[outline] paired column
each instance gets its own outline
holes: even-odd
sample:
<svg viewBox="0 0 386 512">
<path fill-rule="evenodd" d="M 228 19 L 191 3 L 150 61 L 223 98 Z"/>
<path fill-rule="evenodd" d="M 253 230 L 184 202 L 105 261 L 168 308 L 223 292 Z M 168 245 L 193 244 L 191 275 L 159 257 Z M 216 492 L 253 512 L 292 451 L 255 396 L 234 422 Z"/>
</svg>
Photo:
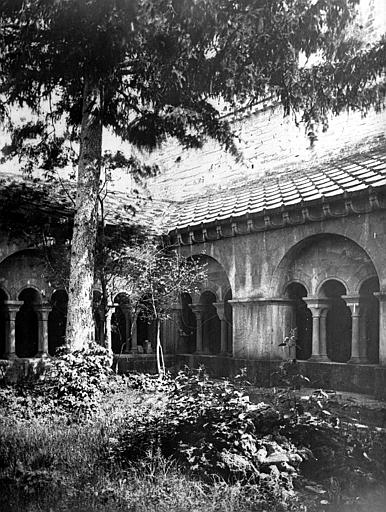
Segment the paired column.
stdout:
<svg viewBox="0 0 386 512">
<path fill-rule="evenodd" d="M 39 328 L 38 337 L 38 352 L 37 356 L 42 357 L 48 357 L 49 354 L 48 349 L 48 320 L 49 314 L 52 309 L 51 305 L 48 303 L 43 303 L 35 307 L 38 315 Z"/>
<path fill-rule="evenodd" d="M 221 335 L 220 354 L 224 354 L 228 352 L 227 341 L 227 335 L 228 331 L 226 318 L 225 313 L 225 306 L 224 302 L 219 302 L 221 303 L 213 303 L 217 311 L 217 314 L 220 320 L 221 330 Z"/>
<path fill-rule="evenodd" d="M 303 298 L 312 314 L 313 329 L 312 330 L 312 355 L 310 359 L 312 361 L 329 361 L 327 354 L 326 322 L 329 304 L 327 299 L 311 298 Z"/>
<path fill-rule="evenodd" d="M 6 309 L 5 313 L 9 315 L 6 320 L 6 336 L 5 357 L 8 359 L 12 359 L 16 358 L 16 317 L 17 313 L 22 305 L 23 305 L 23 301 L 18 301 L 8 300 L 4 302 Z"/>
<path fill-rule="evenodd" d="M 366 349 L 366 340 L 360 337 L 360 314 L 361 316 L 360 297 L 357 295 L 353 296 L 342 296 L 351 311 L 352 323 L 352 330 L 351 353 L 351 357 L 348 363 L 363 363 L 367 362 Z"/>
<path fill-rule="evenodd" d="M 200 354 L 203 353 L 203 340 L 202 319 L 202 315 L 205 309 L 205 305 L 198 303 L 196 304 L 191 304 L 190 306 L 196 317 L 197 326 L 196 327 L 196 353 Z"/>
</svg>

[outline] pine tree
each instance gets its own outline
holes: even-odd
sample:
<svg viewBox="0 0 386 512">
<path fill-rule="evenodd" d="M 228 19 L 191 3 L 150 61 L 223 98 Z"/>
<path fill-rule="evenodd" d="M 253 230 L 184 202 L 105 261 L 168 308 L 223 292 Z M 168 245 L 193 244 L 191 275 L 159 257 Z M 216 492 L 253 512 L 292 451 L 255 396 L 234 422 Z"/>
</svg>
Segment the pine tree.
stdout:
<svg viewBox="0 0 386 512">
<path fill-rule="evenodd" d="M 252 105 L 267 96 L 283 104 L 285 113 L 296 112 L 306 124 L 312 121 L 325 122 L 328 112 L 338 113 L 345 108 L 381 108 L 384 100 L 385 40 L 370 49 L 344 37 L 345 29 L 353 20 L 357 0 L 1 0 L 0 5 L 0 116 L 4 126 L 12 132 L 12 141 L 6 155 L 23 154 L 24 141 L 32 136 L 39 139 L 33 150 L 28 150 L 29 166 L 35 164 L 47 169 L 66 162 L 66 139 L 71 138 L 79 142 L 76 207 L 71 252 L 67 341 L 72 348 L 83 347 L 92 336 L 92 291 L 94 275 L 94 251 L 97 228 L 97 196 L 101 166 L 103 129 L 110 129 L 119 137 L 137 146 L 153 149 L 171 135 L 185 147 L 200 147 L 207 137 L 212 137 L 228 150 L 236 154 L 230 125 L 221 117 L 214 100 L 219 99 L 232 107 L 240 103 Z M 12 124 L 10 111 L 17 106 L 29 107 L 37 121 L 21 128 Z M 300 69 L 298 57 L 303 54 L 307 57 L 317 54 L 321 59 L 318 65 Z M 60 122 L 65 124 L 67 130 L 57 137 L 54 126 Z"/>
</svg>

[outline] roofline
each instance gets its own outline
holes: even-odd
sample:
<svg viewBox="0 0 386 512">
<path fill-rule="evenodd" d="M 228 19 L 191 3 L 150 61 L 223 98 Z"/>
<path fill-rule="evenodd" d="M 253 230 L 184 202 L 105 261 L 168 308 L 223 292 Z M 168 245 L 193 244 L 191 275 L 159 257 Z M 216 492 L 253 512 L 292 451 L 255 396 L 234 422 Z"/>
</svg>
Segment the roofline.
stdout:
<svg viewBox="0 0 386 512">
<path fill-rule="evenodd" d="M 212 242 L 219 239 L 288 227 L 313 222 L 318 222 L 329 219 L 346 217 L 352 215 L 363 215 L 379 210 L 386 210 L 386 185 L 375 187 L 370 186 L 365 189 L 353 192 L 346 192 L 330 198 L 323 197 L 291 205 L 265 209 L 251 214 L 244 214 L 236 217 L 230 216 L 219 221 L 203 222 L 179 228 L 168 228 L 168 235 L 176 240 L 179 245 L 190 245 L 196 243 Z M 207 234 L 210 230 L 214 231 L 214 235 Z M 315 207 L 316 211 L 310 211 Z"/>
</svg>

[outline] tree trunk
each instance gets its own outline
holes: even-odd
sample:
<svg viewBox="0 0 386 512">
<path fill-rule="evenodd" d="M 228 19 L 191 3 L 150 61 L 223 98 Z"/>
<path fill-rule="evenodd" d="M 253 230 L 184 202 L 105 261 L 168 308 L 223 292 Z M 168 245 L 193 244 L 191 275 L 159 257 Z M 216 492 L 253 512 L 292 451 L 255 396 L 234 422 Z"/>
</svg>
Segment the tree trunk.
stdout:
<svg viewBox="0 0 386 512">
<path fill-rule="evenodd" d="M 80 148 L 76 204 L 73 234 L 71 245 L 71 253 L 68 314 L 67 320 L 66 341 L 68 347 L 72 350 L 78 350 L 87 346 L 88 342 L 94 339 L 94 326 L 92 309 L 94 277 L 94 256 L 97 227 L 98 190 L 100 179 L 102 136 L 101 105 L 101 92 L 100 87 L 87 80 L 84 87 Z"/>
<path fill-rule="evenodd" d="M 163 351 L 161 343 L 160 330 L 160 320 L 157 316 L 156 319 L 156 353 L 157 369 L 159 377 L 162 378 L 165 374 L 165 366 L 163 354 Z"/>
</svg>

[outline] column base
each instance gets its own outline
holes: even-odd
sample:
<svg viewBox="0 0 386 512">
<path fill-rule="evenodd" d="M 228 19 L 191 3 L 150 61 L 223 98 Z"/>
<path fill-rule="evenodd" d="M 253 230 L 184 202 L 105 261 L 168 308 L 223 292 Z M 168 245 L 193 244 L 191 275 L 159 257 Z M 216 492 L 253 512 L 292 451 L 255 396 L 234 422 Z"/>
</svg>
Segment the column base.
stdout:
<svg viewBox="0 0 386 512">
<path fill-rule="evenodd" d="M 367 358 L 368 357 L 362 356 L 354 356 L 353 358 L 352 356 L 348 362 L 348 364 L 365 364 L 369 362 Z"/>
<path fill-rule="evenodd" d="M 10 360 L 14 360 L 18 359 L 18 355 L 17 357 L 16 353 L 8 353 L 10 354 L 5 354 L 5 359 Z"/>
<path fill-rule="evenodd" d="M 42 359 L 46 359 L 50 357 L 51 356 L 47 353 L 49 352 L 38 352 L 35 357 L 42 358 Z"/>
<path fill-rule="evenodd" d="M 327 355 L 312 355 L 308 360 L 308 361 L 315 362 L 330 362 L 330 360 Z"/>
</svg>

